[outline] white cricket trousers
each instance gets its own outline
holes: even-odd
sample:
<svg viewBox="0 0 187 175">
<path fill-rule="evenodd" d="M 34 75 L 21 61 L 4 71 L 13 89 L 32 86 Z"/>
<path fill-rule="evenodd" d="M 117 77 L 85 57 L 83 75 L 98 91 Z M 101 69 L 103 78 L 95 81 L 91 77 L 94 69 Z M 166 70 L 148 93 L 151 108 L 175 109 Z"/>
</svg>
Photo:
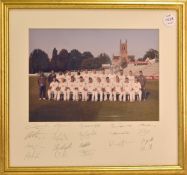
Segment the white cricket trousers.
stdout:
<svg viewBox="0 0 187 175">
<path fill-rule="evenodd" d="M 80 90 L 79 93 L 80 93 L 82 97 L 82 101 L 87 101 L 88 97 L 87 99 L 87 91 L 83 90 Z"/>
<path fill-rule="evenodd" d="M 58 90 L 57 97 L 58 102 L 60 99 L 61 94 L 63 94 L 63 100 L 66 101 L 67 99 L 67 94 L 65 90 L 60 90 L 59 92 Z"/>
<path fill-rule="evenodd" d="M 112 92 L 110 91 L 105 91 L 104 94 L 104 101 L 108 100 L 107 99 L 107 93 L 109 96 L 109 100 L 112 101 Z"/>
<path fill-rule="evenodd" d="M 130 91 L 126 91 L 124 92 L 123 93 L 123 100 L 125 103 L 126 99 L 127 96 L 128 100 L 130 100 L 130 102 L 134 101 L 134 92 Z"/>
<path fill-rule="evenodd" d="M 112 97 L 115 102 L 117 99 L 117 94 L 119 94 L 119 99 L 117 100 L 122 101 L 122 92 L 120 91 L 113 91 L 112 93 Z"/>
<path fill-rule="evenodd" d="M 57 98 L 57 91 L 52 89 L 49 89 L 48 92 L 48 99 L 50 100 L 52 97 L 52 93 L 54 96 L 55 101 Z"/>
<path fill-rule="evenodd" d="M 141 101 L 142 99 L 142 91 L 140 90 L 136 91 L 134 91 L 133 93 L 133 97 L 132 98 L 134 102 L 135 100 L 135 95 L 138 95 L 138 100 Z"/>
</svg>

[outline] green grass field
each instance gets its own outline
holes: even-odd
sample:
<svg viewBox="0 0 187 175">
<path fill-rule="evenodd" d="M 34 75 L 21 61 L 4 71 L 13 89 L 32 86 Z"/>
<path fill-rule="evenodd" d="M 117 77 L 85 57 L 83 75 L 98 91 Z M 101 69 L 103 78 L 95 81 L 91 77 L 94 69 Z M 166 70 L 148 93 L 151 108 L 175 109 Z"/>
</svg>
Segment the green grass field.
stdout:
<svg viewBox="0 0 187 175">
<path fill-rule="evenodd" d="M 38 98 L 38 88 L 37 81 L 36 77 L 30 77 L 29 80 L 29 122 L 56 121 L 159 121 L 159 80 L 152 80 L 148 81 L 146 87 L 150 95 L 146 101 L 138 102 L 108 102 L 110 101 L 102 102 L 75 102 L 71 101 L 67 102 L 61 101 L 40 101 Z"/>
</svg>

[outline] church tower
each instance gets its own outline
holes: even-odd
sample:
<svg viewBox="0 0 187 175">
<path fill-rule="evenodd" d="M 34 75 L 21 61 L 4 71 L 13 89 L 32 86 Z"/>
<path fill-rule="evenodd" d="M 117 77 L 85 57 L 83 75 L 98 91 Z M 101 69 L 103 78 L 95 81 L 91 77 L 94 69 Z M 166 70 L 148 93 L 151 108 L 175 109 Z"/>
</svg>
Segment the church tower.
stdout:
<svg viewBox="0 0 187 175">
<path fill-rule="evenodd" d="M 120 41 L 119 56 L 115 56 L 113 55 L 112 61 L 112 65 L 115 67 L 126 67 L 129 61 L 128 58 L 128 49 L 127 51 L 128 47 L 127 40 L 123 43 L 120 39 Z"/>
<path fill-rule="evenodd" d="M 127 41 L 126 39 L 125 43 L 122 43 L 120 39 L 120 56 L 121 62 L 122 62 L 126 61 L 124 62 L 128 63 L 128 53 L 127 49 L 128 43 L 127 45 Z"/>
</svg>

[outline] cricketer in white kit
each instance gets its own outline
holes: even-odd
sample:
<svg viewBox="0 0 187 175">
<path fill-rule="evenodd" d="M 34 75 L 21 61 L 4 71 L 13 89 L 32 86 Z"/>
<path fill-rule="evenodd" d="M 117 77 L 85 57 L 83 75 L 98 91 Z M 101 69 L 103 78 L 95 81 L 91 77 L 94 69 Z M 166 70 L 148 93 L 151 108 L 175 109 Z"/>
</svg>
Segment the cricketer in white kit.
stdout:
<svg viewBox="0 0 187 175">
<path fill-rule="evenodd" d="M 73 101 L 77 101 L 78 99 L 78 90 L 77 86 L 78 86 L 76 82 L 75 83 L 75 79 L 74 76 L 71 76 L 71 80 L 72 81 L 68 82 L 67 95 L 67 99 L 69 102 L 70 98 L 70 97 L 72 93 L 72 97 Z"/>
<path fill-rule="evenodd" d="M 97 77 L 97 81 L 94 86 L 95 86 L 95 90 L 93 96 L 94 94 L 94 100 L 96 101 L 100 100 L 98 101 L 103 101 L 103 86 L 104 88 L 102 81 L 101 83 L 101 78 L 99 77 Z"/>
<path fill-rule="evenodd" d="M 91 101 L 94 101 L 94 94 L 93 96 L 94 86 L 93 81 L 91 77 L 89 77 L 89 80 L 87 84 L 86 85 L 87 95 L 91 95 L 92 99 L 91 97 Z"/>
<path fill-rule="evenodd" d="M 87 95 L 86 84 L 82 76 L 80 76 L 79 86 L 78 89 L 78 93 L 81 94 L 82 98 L 81 97 L 82 101 L 87 101 Z"/>
<path fill-rule="evenodd" d="M 123 101 L 125 102 L 127 97 L 128 101 L 129 99 L 131 103 L 133 101 L 133 97 L 132 84 L 130 83 L 128 78 L 126 76 L 125 81 L 123 84 Z"/>
<path fill-rule="evenodd" d="M 59 101 L 62 94 L 63 96 L 63 100 L 66 101 L 67 99 L 67 90 L 66 92 L 67 87 L 67 83 L 65 78 L 62 78 L 61 83 L 60 81 L 58 88 L 59 86 L 59 89 L 57 93 L 57 100 Z"/>
<path fill-rule="evenodd" d="M 57 99 L 57 95 L 58 81 L 57 83 L 56 78 L 53 78 L 53 81 L 50 83 L 48 91 L 48 99 L 51 100 L 52 99 L 52 95 L 54 95 L 54 99 L 56 100 Z"/>
<path fill-rule="evenodd" d="M 108 97 L 106 96 L 109 95 L 109 100 L 112 101 L 112 85 L 111 85 L 109 77 L 106 77 L 106 82 L 104 84 L 104 101 L 106 101 Z"/>
<path fill-rule="evenodd" d="M 132 85 L 133 91 L 133 95 L 132 99 L 134 102 L 135 98 L 135 95 L 138 95 L 138 100 L 141 101 L 142 99 L 142 94 L 140 81 L 139 83 L 137 78 L 135 78 L 135 81 Z"/>
<path fill-rule="evenodd" d="M 112 92 L 113 100 L 116 101 L 117 99 L 117 95 L 119 95 L 119 99 L 117 100 L 122 101 L 122 95 L 123 85 L 118 76 L 116 76 L 116 81 L 115 79 L 114 87 Z"/>
</svg>

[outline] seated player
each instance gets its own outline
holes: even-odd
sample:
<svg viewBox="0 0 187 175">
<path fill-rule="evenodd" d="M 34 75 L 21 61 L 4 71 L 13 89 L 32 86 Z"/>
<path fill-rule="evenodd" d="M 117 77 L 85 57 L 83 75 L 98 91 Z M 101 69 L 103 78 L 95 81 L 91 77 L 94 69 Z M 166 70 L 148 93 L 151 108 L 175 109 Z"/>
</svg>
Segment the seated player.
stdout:
<svg viewBox="0 0 187 175">
<path fill-rule="evenodd" d="M 66 90 L 67 86 L 67 83 L 65 78 L 62 78 L 61 82 L 60 82 L 58 87 L 59 89 L 57 92 L 57 100 L 59 101 L 61 97 L 62 94 L 63 96 L 63 100 L 66 101 L 67 99 L 67 94 Z"/>
<path fill-rule="evenodd" d="M 86 85 L 87 95 L 91 95 L 92 99 L 91 97 L 91 101 L 94 101 L 93 90 L 94 90 L 94 86 L 93 81 L 91 77 L 89 77 L 89 80 L 87 84 Z M 88 98 L 87 97 L 87 99 L 88 99 Z"/>
<path fill-rule="evenodd" d="M 78 91 L 78 83 L 76 81 L 75 77 L 73 77 L 73 82 L 70 83 L 70 88 L 72 95 L 72 97 L 73 101 L 78 101 L 79 100 Z"/>
<path fill-rule="evenodd" d="M 104 85 L 104 100 L 105 102 L 108 98 L 108 94 L 109 96 L 109 100 L 112 101 L 112 90 L 110 81 L 109 77 L 106 77 L 106 81 Z"/>
<path fill-rule="evenodd" d="M 118 100 L 121 101 L 122 101 L 122 93 L 123 87 L 121 82 L 120 81 L 119 77 L 117 75 L 116 78 L 112 92 L 113 100 L 116 101 L 117 99 L 117 95 L 119 95 L 119 96 Z"/>
<path fill-rule="evenodd" d="M 67 100 L 69 101 L 72 93 L 72 97 L 73 101 L 76 101 L 76 98 L 78 101 L 78 89 L 75 87 L 76 85 L 74 76 L 71 76 L 71 80 L 67 83 L 68 86 L 66 92 L 67 90 Z"/>
<path fill-rule="evenodd" d="M 94 88 L 93 95 L 94 101 L 98 101 L 99 98 L 99 101 L 103 101 L 103 85 L 101 81 L 101 78 L 99 77 L 97 77 L 97 80 L 95 84 L 94 82 Z"/>
<path fill-rule="evenodd" d="M 128 78 L 126 76 L 125 81 L 123 84 L 123 101 L 125 102 L 127 97 L 128 101 L 129 99 L 131 103 L 133 101 L 133 97 L 132 84 L 130 83 Z"/>
<path fill-rule="evenodd" d="M 134 101 L 135 100 L 135 96 L 138 95 L 138 100 L 141 101 L 142 100 L 142 96 L 141 85 L 137 78 L 135 78 L 135 82 L 132 84 L 133 90 L 133 95 L 132 100 Z"/>
<path fill-rule="evenodd" d="M 82 101 L 87 101 L 87 95 L 86 84 L 82 76 L 80 76 L 80 79 L 78 87 L 78 93 L 81 94 L 81 95 L 82 99 L 81 97 Z"/>
<path fill-rule="evenodd" d="M 51 100 L 52 98 L 52 94 L 54 96 L 54 100 L 58 99 L 57 98 L 57 91 L 58 83 L 55 77 L 54 77 L 52 82 L 50 83 L 48 91 L 48 99 Z"/>
</svg>

